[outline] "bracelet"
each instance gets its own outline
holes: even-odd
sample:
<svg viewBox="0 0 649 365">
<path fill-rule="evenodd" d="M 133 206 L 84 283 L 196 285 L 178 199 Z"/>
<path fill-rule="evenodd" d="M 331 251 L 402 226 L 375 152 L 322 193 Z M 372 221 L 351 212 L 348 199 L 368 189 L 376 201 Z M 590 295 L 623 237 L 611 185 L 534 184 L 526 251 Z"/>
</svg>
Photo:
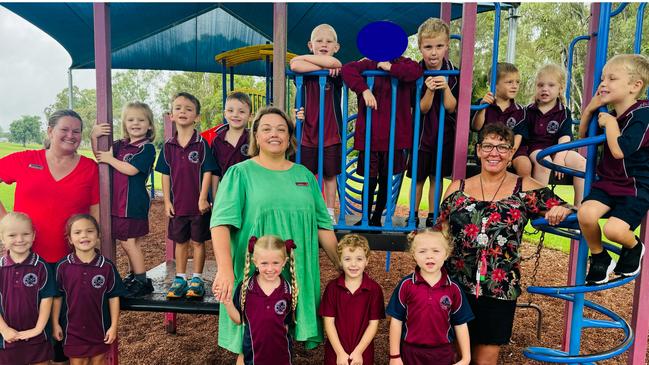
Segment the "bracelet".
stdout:
<svg viewBox="0 0 649 365">
<path fill-rule="evenodd" d="M 400 354 L 392 355 L 390 353 L 389 358 L 392 359 L 397 359 L 401 357 L 401 355 Z"/>
</svg>

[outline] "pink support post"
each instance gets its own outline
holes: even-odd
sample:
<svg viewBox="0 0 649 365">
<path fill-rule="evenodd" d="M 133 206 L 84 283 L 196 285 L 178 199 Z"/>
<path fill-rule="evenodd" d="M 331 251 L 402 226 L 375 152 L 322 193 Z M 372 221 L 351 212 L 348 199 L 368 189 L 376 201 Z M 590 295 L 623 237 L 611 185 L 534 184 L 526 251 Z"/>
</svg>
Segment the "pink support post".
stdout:
<svg viewBox="0 0 649 365">
<path fill-rule="evenodd" d="M 283 2 L 278 2 L 273 5 L 274 12 L 273 15 L 273 71 L 273 95 L 273 105 L 283 109 L 286 105 L 286 64 L 287 42 L 287 3 Z"/>
<path fill-rule="evenodd" d="M 649 308 L 649 261 L 646 254 L 643 259 L 642 270 L 635 283 L 632 318 L 631 325 L 634 330 L 635 335 L 635 339 L 632 346 L 629 350 L 627 364 L 632 365 L 639 365 L 646 364 L 647 343 L 649 335 L 649 311 L 646 310 Z M 649 242 L 649 216 L 645 216 L 641 230 L 641 240 L 646 243 Z"/>
<path fill-rule="evenodd" d="M 112 123 L 111 61 L 110 14 L 110 9 L 108 3 L 94 3 L 93 8 L 94 34 L 96 81 L 97 123 Z M 99 164 L 100 199 L 101 253 L 107 258 L 114 261 L 116 256 L 115 245 L 111 235 L 110 169 L 107 164 Z M 115 365 L 119 364 L 118 340 L 114 341 L 106 355 L 108 364 Z M 109 150 L 112 144 L 112 133 L 111 135 L 99 138 L 97 142 L 98 150 L 105 151 Z"/>
<path fill-rule="evenodd" d="M 165 236 L 165 253 L 166 267 L 168 271 L 175 258 L 175 242 L 169 239 Z M 177 318 L 176 313 L 168 312 L 164 314 L 165 322 L 165 328 L 167 333 L 176 333 L 177 322 Z M 164 129 L 164 135 L 165 141 L 173 136 L 175 130 L 174 125 L 171 120 L 169 113 L 165 113 L 163 117 Z M 168 218 L 165 218 L 166 227 L 168 227 Z"/>
<path fill-rule="evenodd" d="M 585 61 L 585 66 L 582 102 L 582 111 L 592 98 L 594 79 L 593 81 L 594 67 L 596 58 L 597 32 L 599 25 L 600 4 L 594 2 L 591 6 L 591 19 L 589 27 L 589 32 L 590 38 L 588 42 L 588 50 L 587 57 Z M 567 284 L 569 286 L 574 286 L 576 282 L 576 268 L 578 255 L 579 241 L 571 240 Z M 571 325 L 572 311 L 573 307 L 572 302 L 566 301 L 564 308 L 564 328 L 562 345 L 563 351 L 569 351 Z M 586 152 L 586 147 L 580 149 L 580 153 L 585 156 Z"/>
<path fill-rule="evenodd" d="M 440 4 L 440 19 L 446 23 L 450 25 L 451 19 L 452 3 L 448 2 L 444 2 Z"/>
<path fill-rule="evenodd" d="M 474 52 L 477 12 L 477 3 L 466 3 L 463 5 L 462 26 L 461 54 L 460 67 L 460 75 L 459 80 L 460 86 L 458 102 L 457 121 L 455 140 L 455 150 L 453 164 L 453 179 L 461 179 L 465 177 L 466 173 L 466 162 L 468 150 L 470 111 L 472 88 Z"/>
</svg>

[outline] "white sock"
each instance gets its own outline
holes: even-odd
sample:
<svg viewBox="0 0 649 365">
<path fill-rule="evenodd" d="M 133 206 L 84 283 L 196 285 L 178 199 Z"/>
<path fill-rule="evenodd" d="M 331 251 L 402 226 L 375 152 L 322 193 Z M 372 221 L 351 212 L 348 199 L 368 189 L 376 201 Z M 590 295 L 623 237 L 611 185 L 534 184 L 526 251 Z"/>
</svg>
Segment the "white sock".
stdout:
<svg viewBox="0 0 649 365">
<path fill-rule="evenodd" d="M 186 273 L 177 273 L 176 276 L 182 278 L 184 280 L 186 280 Z"/>
<path fill-rule="evenodd" d="M 202 278 L 202 273 L 193 273 L 192 277 L 195 278 L 203 279 Z"/>
</svg>

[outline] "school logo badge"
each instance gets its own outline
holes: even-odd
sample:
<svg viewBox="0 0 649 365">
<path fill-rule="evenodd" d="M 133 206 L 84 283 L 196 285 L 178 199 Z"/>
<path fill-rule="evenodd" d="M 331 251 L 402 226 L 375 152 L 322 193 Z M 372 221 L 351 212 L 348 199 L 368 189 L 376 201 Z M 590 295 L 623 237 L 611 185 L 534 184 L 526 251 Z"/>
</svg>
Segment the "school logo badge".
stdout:
<svg viewBox="0 0 649 365">
<path fill-rule="evenodd" d="M 510 117 L 506 122 L 507 128 L 508 126 L 511 130 L 512 129 L 516 126 L 517 122 L 515 118 L 514 117 Z"/>
<path fill-rule="evenodd" d="M 440 299 L 440 305 L 442 309 L 446 310 L 450 310 L 452 303 L 452 302 L 449 296 L 445 295 Z"/>
<path fill-rule="evenodd" d="M 190 162 L 195 163 L 195 164 L 199 162 L 199 155 L 198 151 L 193 151 L 189 153 L 188 158 Z"/>
<path fill-rule="evenodd" d="M 32 287 L 38 283 L 38 278 L 36 274 L 32 273 L 27 273 L 23 278 L 23 284 L 27 287 Z"/>
<path fill-rule="evenodd" d="M 245 156 L 249 155 L 248 154 L 249 146 L 249 144 L 243 144 L 240 149 L 240 153 Z"/>
<path fill-rule="evenodd" d="M 285 313 L 287 309 L 287 304 L 286 300 L 282 299 L 283 300 L 280 300 L 275 304 L 274 309 L 276 314 L 281 315 L 285 314 Z"/>
<path fill-rule="evenodd" d="M 126 162 L 130 162 L 132 159 L 134 155 L 135 154 L 130 153 L 126 154 L 123 158 L 123 161 Z"/>
<path fill-rule="evenodd" d="M 105 277 L 102 275 L 96 275 L 93 277 L 91 282 L 93 287 L 98 289 L 104 286 L 104 285 L 106 281 Z"/>
<path fill-rule="evenodd" d="M 555 134 L 559 129 L 559 122 L 553 120 L 549 122 L 546 129 L 549 134 Z"/>
</svg>

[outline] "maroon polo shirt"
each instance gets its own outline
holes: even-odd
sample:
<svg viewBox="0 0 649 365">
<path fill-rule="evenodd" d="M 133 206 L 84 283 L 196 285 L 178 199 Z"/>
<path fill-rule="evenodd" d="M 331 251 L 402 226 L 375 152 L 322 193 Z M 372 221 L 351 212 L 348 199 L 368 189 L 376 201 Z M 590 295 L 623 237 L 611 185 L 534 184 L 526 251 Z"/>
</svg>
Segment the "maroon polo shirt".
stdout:
<svg viewBox="0 0 649 365">
<path fill-rule="evenodd" d="M 97 252 L 96 256 L 90 263 L 83 263 L 73 252 L 57 263 L 56 272 L 56 285 L 64 303 L 62 308 L 60 322 L 64 332 L 64 352 L 69 353 L 75 353 L 77 349 L 89 346 L 104 346 L 104 337 L 111 324 L 111 319 L 108 303 L 109 299 L 124 294 L 124 286 L 114 264 Z"/>
<path fill-rule="evenodd" d="M 201 214 L 198 208 L 198 202 L 200 194 L 203 174 L 210 171 L 220 176 L 220 172 L 207 143 L 195 130 L 187 145 L 183 147 L 178 142 L 176 134 L 165 142 L 156 165 L 156 171 L 170 176 L 171 184 L 171 198 L 176 216 L 196 216 Z"/>
<path fill-rule="evenodd" d="M 144 219 L 148 218 L 148 213 L 150 204 L 149 195 L 146 190 L 146 183 L 151 172 L 156 155 L 154 145 L 147 139 L 143 139 L 130 144 L 130 140 L 122 139 L 113 143 L 113 153 L 116 159 L 128 163 L 137 169 L 138 173 L 133 176 L 126 175 L 113 168 L 112 171 L 112 201 L 111 212 L 112 216 Z"/>
<path fill-rule="evenodd" d="M 613 157 L 607 142 L 604 142 L 604 151 L 598 164 L 596 172 L 600 179 L 592 184 L 593 188 L 601 189 L 613 196 L 638 196 L 638 190 L 649 191 L 649 104 L 644 101 L 638 101 L 617 118 L 621 133 L 617 140 L 624 156 L 621 160 Z"/>
<path fill-rule="evenodd" d="M 55 295 L 54 279 L 49 270 L 49 266 L 36 254 L 32 252 L 22 263 L 15 263 L 8 253 L 0 259 L 0 313 L 8 326 L 17 331 L 29 330 L 35 327 L 39 316 L 39 308 L 41 300 Z M 0 349 L 18 349 L 22 347 L 48 342 L 47 335 L 44 331 L 38 335 L 26 341 L 17 341 L 9 344 L 0 336 Z"/>
<path fill-rule="evenodd" d="M 523 135 L 525 138 L 527 135 L 527 130 L 525 121 L 527 116 L 527 112 L 526 108 L 519 104 L 513 99 L 511 99 L 508 107 L 503 111 L 496 103 L 489 104 L 485 111 L 485 118 L 484 125 L 486 125 L 500 122 L 504 124 L 508 127 L 513 130 L 515 134 Z M 472 113 L 472 123 L 477 113 L 476 111 Z M 479 104 L 481 100 L 477 100 L 476 104 Z"/>
<path fill-rule="evenodd" d="M 225 124 L 218 127 L 214 138 L 211 143 L 211 152 L 214 159 L 217 163 L 219 168 L 214 174 L 216 176 L 222 177 L 230 166 L 250 158 L 248 154 L 249 142 L 249 130 L 246 128 L 237 142 L 236 146 L 231 145 L 226 139 L 226 134 L 229 129 L 229 125 Z"/>
<path fill-rule="evenodd" d="M 372 279 L 364 272 L 360 287 L 352 294 L 345 285 L 345 275 L 343 274 L 328 283 L 323 295 L 319 310 L 319 315 L 325 317 L 331 317 L 335 318 L 336 331 L 345 352 L 349 354 L 356 348 L 369 324 L 369 320 L 379 320 L 385 318 L 383 294 L 381 286 Z M 336 364 L 336 353 L 328 340 L 325 346 L 325 365 Z M 374 344 L 373 340 L 363 353 L 363 364 L 374 364 Z"/>
<path fill-rule="evenodd" d="M 543 149 L 557 144 L 559 139 L 564 136 L 569 136 L 572 140 L 572 120 L 570 110 L 563 105 L 558 99 L 556 105 L 544 115 L 536 103 L 531 104 L 526 107 L 527 111 L 528 138 L 527 142 L 529 152 L 536 150 Z"/>
<path fill-rule="evenodd" d="M 441 101 L 444 91 L 442 90 L 436 90 L 431 107 L 427 113 L 421 116 L 422 120 L 420 131 L 419 150 L 423 151 L 432 152 L 437 151 L 437 143 L 439 124 L 439 117 Z M 456 121 L 456 112 L 450 113 L 445 110 L 444 119 L 444 137 L 443 141 L 444 147 L 444 152 L 452 153 L 455 139 Z M 457 100 L 459 97 L 459 85 L 457 76 L 449 76 L 447 82 L 450 88 L 451 92 Z M 455 66 L 448 60 L 444 58 L 440 70 L 456 70 Z M 421 93 L 422 98 L 428 86 L 423 83 Z M 425 64 L 421 60 L 420 67 L 425 68 Z"/>
<path fill-rule="evenodd" d="M 292 301 L 291 286 L 283 277 L 280 284 L 270 295 L 266 295 L 257 282 L 258 273 L 255 273 L 248 283 L 245 305 L 245 313 L 241 313 L 245 321 L 243 343 L 244 364 L 267 365 L 274 365 L 291 364 L 291 339 L 288 332 L 288 325 L 292 320 L 291 305 Z M 233 298 L 234 304 L 241 314 L 240 296 L 242 283 L 240 283 L 235 291 Z"/>
<path fill-rule="evenodd" d="M 398 79 L 396 102 L 395 139 L 395 149 L 409 149 L 412 145 L 412 114 L 411 110 L 413 91 L 415 87 L 415 82 L 423 73 L 422 69 L 417 62 L 405 57 L 400 57 L 392 62 L 390 75 Z M 391 77 L 374 77 L 373 94 L 377 101 L 378 109 L 372 111 L 371 152 L 388 152 L 389 143 L 391 108 Z M 366 105 L 362 94 L 368 87 L 365 78 L 360 74 L 367 70 L 377 70 L 377 62 L 367 59 L 351 62 L 342 67 L 341 74 L 344 82 L 357 94 L 358 102 L 358 116 L 355 128 L 354 149 L 361 151 L 365 150 Z"/>
<path fill-rule="evenodd" d="M 415 271 L 403 278 L 394 290 L 386 311 L 388 315 L 403 322 L 402 341 L 410 344 L 434 347 L 453 342 L 455 337 L 453 326 L 460 325 L 466 323 L 474 318 L 473 314 L 460 287 L 448 277 L 446 271 L 442 268 L 442 277 L 432 288 L 421 276 L 419 266 Z"/>
<path fill-rule="evenodd" d="M 324 146 L 327 147 L 341 143 L 339 127 L 342 123 L 341 112 L 341 97 L 342 81 L 341 77 L 328 77 L 325 85 L 324 104 Z M 318 76 L 308 76 L 304 78 L 304 92 L 305 118 L 302 126 L 301 145 L 314 148 L 318 147 L 320 104 L 320 89 Z"/>
</svg>

